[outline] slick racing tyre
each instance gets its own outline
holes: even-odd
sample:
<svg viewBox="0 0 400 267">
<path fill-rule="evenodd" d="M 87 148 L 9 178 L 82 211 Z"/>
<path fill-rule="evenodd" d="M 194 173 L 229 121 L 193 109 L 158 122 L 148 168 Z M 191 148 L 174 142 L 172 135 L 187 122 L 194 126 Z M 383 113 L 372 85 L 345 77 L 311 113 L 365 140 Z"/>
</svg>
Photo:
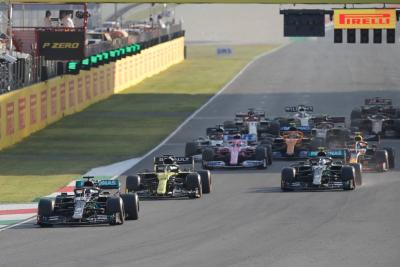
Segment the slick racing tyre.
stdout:
<svg viewBox="0 0 400 267">
<path fill-rule="evenodd" d="M 214 159 L 214 151 L 211 149 L 205 149 L 202 153 L 202 160 L 207 161 L 213 161 Z"/>
<path fill-rule="evenodd" d="M 272 153 L 272 146 L 269 142 L 269 144 L 263 144 L 263 146 L 264 146 L 266 150 L 267 160 L 267 165 L 272 165 L 273 158 Z"/>
<path fill-rule="evenodd" d="M 212 190 L 211 175 L 210 171 L 206 170 L 197 171 L 197 173 L 200 175 L 202 187 L 202 193 L 205 194 L 209 194 L 211 191 Z"/>
<path fill-rule="evenodd" d="M 125 219 L 124 209 L 123 205 L 123 201 L 121 197 L 109 197 L 106 202 L 106 214 L 109 215 L 113 215 L 114 218 L 110 221 L 110 225 L 121 225 L 124 223 Z"/>
<path fill-rule="evenodd" d="M 269 133 L 275 136 L 279 136 L 280 134 L 280 123 L 277 121 L 272 121 L 269 126 L 268 133 Z"/>
<path fill-rule="evenodd" d="M 185 157 L 189 157 L 193 156 L 197 154 L 197 143 L 193 142 L 188 142 L 190 143 L 186 143 L 185 148 Z"/>
<path fill-rule="evenodd" d="M 393 149 L 388 147 L 387 147 L 383 149 L 387 151 L 388 159 L 388 168 L 391 169 L 395 168 L 395 154 Z"/>
<path fill-rule="evenodd" d="M 233 121 L 224 121 L 223 126 L 225 128 L 232 128 L 236 127 L 236 123 Z"/>
<path fill-rule="evenodd" d="M 356 119 L 361 119 L 361 110 L 360 108 L 356 108 L 352 110 L 351 113 L 350 117 L 351 121 L 355 120 Z"/>
<path fill-rule="evenodd" d="M 285 192 L 287 191 L 291 191 L 293 190 L 289 188 L 288 189 L 287 184 L 291 182 L 295 179 L 295 169 L 293 168 L 288 167 L 283 169 L 282 168 L 281 175 L 281 190 Z"/>
<path fill-rule="evenodd" d="M 268 156 L 266 147 L 262 146 L 257 146 L 255 152 L 255 158 L 257 161 L 261 161 L 264 163 L 257 168 L 259 169 L 266 169 L 268 164 Z"/>
<path fill-rule="evenodd" d="M 356 185 L 355 184 L 355 170 L 353 166 L 343 166 L 341 170 L 341 177 L 343 184 L 343 190 L 354 190 Z"/>
<path fill-rule="evenodd" d="M 140 176 L 136 175 L 131 175 L 133 176 L 127 176 L 126 179 L 126 191 L 129 192 L 135 192 L 140 191 L 140 185 L 141 181 Z"/>
<path fill-rule="evenodd" d="M 132 193 L 128 194 L 122 194 L 120 195 L 123 201 L 124 207 L 125 216 L 126 220 L 138 220 L 139 216 L 139 199 L 137 194 L 135 193 Z"/>
<path fill-rule="evenodd" d="M 185 181 L 186 179 L 185 184 L 186 190 L 190 191 L 189 195 L 187 196 L 190 198 L 200 198 L 202 195 L 202 189 L 201 178 L 199 174 L 197 173 L 190 173 L 186 176 Z"/>
<path fill-rule="evenodd" d="M 388 154 L 387 150 L 377 150 L 375 151 L 375 155 L 378 171 L 384 172 L 388 170 L 389 165 Z"/>
<path fill-rule="evenodd" d="M 362 165 L 359 163 L 354 163 L 349 165 L 354 168 L 355 174 L 355 182 L 356 186 L 358 186 L 362 185 Z"/>
<path fill-rule="evenodd" d="M 43 220 L 42 222 L 43 217 L 49 217 L 53 215 L 54 211 L 54 200 L 50 199 L 47 199 L 43 198 L 45 199 L 40 199 L 38 205 L 38 219 L 37 224 L 41 227 L 49 227 L 53 225 L 51 224 L 44 223 Z"/>
</svg>

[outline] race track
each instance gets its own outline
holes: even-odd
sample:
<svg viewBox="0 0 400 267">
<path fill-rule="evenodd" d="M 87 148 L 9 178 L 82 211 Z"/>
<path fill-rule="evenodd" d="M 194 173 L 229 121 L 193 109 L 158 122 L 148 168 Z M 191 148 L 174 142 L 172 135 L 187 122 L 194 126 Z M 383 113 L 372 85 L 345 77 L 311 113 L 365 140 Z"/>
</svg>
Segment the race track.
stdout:
<svg viewBox="0 0 400 267">
<path fill-rule="evenodd" d="M 351 192 L 308 192 L 280 193 L 280 170 L 288 162 L 274 162 L 271 168 L 266 171 L 239 170 L 237 171 L 213 171 L 214 192 L 197 200 L 142 201 L 141 206 L 140 220 L 115 227 L 57 227 L 49 229 L 41 229 L 30 223 L 0 233 L 0 266 L 170 266 L 355 266 L 400 266 L 400 186 L 399 167 L 395 171 L 379 174 L 364 174 L 364 185 Z M 349 115 L 352 107 L 361 105 L 364 97 L 377 96 L 391 97 L 400 105 L 400 56 L 398 45 L 332 45 L 332 35 L 327 38 L 296 42 L 260 59 L 253 64 L 221 94 L 187 124 L 164 146 L 157 153 L 183 154 L 185 142 L 204 133 L 205 128 L 232 117 L 234 113 L 251 107 L 264 108 L 270 116 L 282 115 L 284 105 L 308 104 L 314 105 L 315 111 L 337 115 Z M 127 173 L 134 173 L 139 169 L 152 167 L 150 157 Z M 400 152 L 400 141 L 385 141 Z M 400 159 L 395 163 L 400 167 Z"/>
</svg>

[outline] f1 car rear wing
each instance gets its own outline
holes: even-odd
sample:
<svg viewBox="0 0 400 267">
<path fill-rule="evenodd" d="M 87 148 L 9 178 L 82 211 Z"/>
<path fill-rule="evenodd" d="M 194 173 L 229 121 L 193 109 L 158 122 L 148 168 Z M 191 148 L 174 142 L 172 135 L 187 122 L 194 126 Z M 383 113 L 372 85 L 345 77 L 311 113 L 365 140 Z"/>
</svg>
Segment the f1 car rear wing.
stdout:
<svg viewBox="0 0 400 267">
<path fill-rule="evenodd" d="M 225 131 L 222 125 L 218 125 L 215 127 L 210 127 L 206 129 L 206 135 L 209 136 L 217 134 L 219 132 L 225 132 Z"/>
<path fill-rule="evenodd" d="M 345 117 L 335 117 L 325 116 L 321 116 L 323 117 L 319 117 L 313 118 L 313 122 L 316 124 L 323 122 L 329 122 L 337 124 L 335 123 L 345 123 Z"/>
<path fill-rule="evenodd" d="M 105 189 L 112 190 L 110 189 L 120 190 L 120 181 L 116 179 L 115 180 L 107 179 L 97 180 L 93 180 L 94 176 L 84 176 L 86 177 L 82 177 L 82 178 L 87 180 L 77 180 L 75 183 L 75 188 L 77 189 L 81 189 L 81 188 L 94 186 L 99 188 L 101 189 Z"/>
<path fill-rule="evenodd" d="M 227 135 L 237 134 L 241 132 L 241 129 L 238 127 L 228 127 L 224 128 L 224 134 Z"/>
<path fill-rule="evenodd" d="M 174 161 L 173 162 L 172 164 L 185 165 L 191 165 L 192 170 L 194 170 L 194 158 L 192 157 L 185 157 L 169 155 L 162 155 L 164 156 L 154 157 L 154 165 L 164 165 L 171 164 L 170 160 Z"/>
<path fill-rule="evenodd" d="M 297 112 L 301 109 L 302 109 L 307 112 L 312 112 L 314 111 L 313 106 L 300 105 L 298 106 L 289 106 L 285 107 L 285 111 L 288 112 Z"/>
<path fill-rule="evenodd" d="M 154 160 L 154 164 L 157 165 L 168 164 L 170 163 L 165 163 L 170 159 L 174 161 L 174 164 L 183 165 L 192 165 L 194 164 L 194 160 L 193 157 L 185 157 L 169 155 L 162 155 L 164 156 L 155 157 Z"/>
<path fill-rule="evenodd" d="M 250 109 L 249 108 L 249 112 L 253 112 L 254 116 L 259 117 L 265 117 L 265 111 Z M 249 113 L 247 112 L 238 112 L 234 115 L 238 118 L 244 118 L 249 116 Z"/>
<path fill-rule="evenodd" d="M 241 137 L 242 142 L 243 141 L 252 142 L 256 142 L 257 140 L 257 135 L 251 134 L 245 134 L 241 135 Z M 234 140 L 235 135 L 225 135 L 224 137 L 224 141 L 229 141 Z"/>
<path fill-rule="evenodd" d="M 392 99 L 387 99 L 379 97 L 375 97 L 373 98 L 369 98 L 365 99 L 364 104 L 368 106 L 369 105 L 374 105 L 391 106 L 392 104 Z"/>
<path fill-rule="evenodd" d="M 334 149 L 336 150 L 331 150 L 325 151 L 326 155 L 327 156 L 333 158 L 339 158 L 343 159 L 346 158 L 346 150 L 344 149 Z M 317 157 L 320 151 L 310 151 L 307 153 L 307 157 L 312 158 Z"/>
</svg>

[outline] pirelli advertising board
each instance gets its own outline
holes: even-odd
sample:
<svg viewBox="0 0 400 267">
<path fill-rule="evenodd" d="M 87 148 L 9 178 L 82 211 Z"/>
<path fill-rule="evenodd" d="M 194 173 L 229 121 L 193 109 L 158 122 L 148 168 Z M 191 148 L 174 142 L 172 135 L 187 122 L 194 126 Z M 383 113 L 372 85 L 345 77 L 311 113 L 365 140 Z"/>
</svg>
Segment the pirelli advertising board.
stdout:
<svg viewBox="0 0 400 267">
<path fill-rule="evenodd" d="M 45 57 L 46 60 L 80 60 L 85 57 L 84 53 L 85 33 L 84 31 L 39 31 L 37 36 L 38 40 L 38 51 L 40 55 Z"/>
<path fill-rule="evenodd" d="M 334 28 L 337 29 L 395 29 L 396 25 L 396 9 L 334 9 Z"/>
</svg>

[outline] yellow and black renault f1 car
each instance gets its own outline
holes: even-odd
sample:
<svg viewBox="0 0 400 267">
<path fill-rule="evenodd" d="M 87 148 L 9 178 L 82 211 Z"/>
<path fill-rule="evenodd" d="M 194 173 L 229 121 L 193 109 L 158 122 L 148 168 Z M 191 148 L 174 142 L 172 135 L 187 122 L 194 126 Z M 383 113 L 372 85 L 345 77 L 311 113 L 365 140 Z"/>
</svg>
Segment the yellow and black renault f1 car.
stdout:
<svg viewBox="0 0 400 267">
<path fill-rule="evenodd" d="M 142 198 L 182 197 L 196 198 L 200 198 L 203 193 L 207 194 L 211 192 L 211 174 L 208 170 L 194 171 L 194 161 L 192 157 L 177 157 L 170 155 L 165 155 L 163 156 L 154 158 L 154 170 L 152 171 L 147 170 L 140 172 L 135 175 L 127 177 L 126 184 L 126 188 L 127 192 L 135 192 Z M 182 169 L 180 165 L 190 165 L 193 167 L 189 169 Z"/>
</svg>

